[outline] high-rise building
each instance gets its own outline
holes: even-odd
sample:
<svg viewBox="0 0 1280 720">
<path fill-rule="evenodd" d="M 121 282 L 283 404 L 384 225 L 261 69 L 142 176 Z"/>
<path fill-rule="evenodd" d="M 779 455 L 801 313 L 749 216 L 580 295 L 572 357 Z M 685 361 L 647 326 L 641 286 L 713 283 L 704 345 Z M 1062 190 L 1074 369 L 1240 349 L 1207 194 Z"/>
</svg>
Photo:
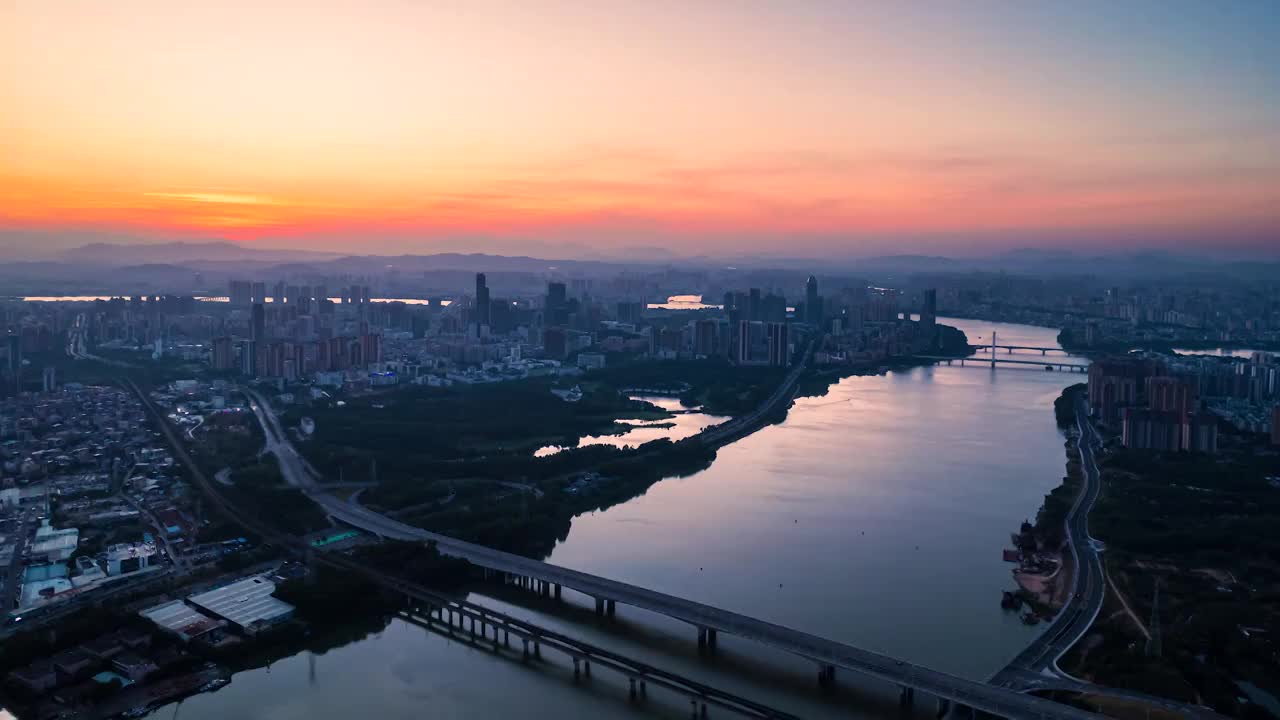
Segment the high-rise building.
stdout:
<svg viewBox="0 0 1280 720">
<path fill-rule="evenodd" d="M 22 348 L 21 335 L 14 333 L 7 336 L 8 359 L 7 364 L 8 370 L 12 373 L 16 373 L 20 371 L 22 364 Z"/>
<path fill-rule="evenodd" d="M 821 299 L 818 293 L 818 284 L 816 276 L 810 275 L 806 282 L 805 309 L 805 322 L 816 327 L 821 326 L 822 322 L 822 306 Z"/>
<path fill-rule="evenodd" d="M 232 280 L 229 284 L 229 300 L 232 305 L 237 306 L 247 306 L 253 303 L 252 285 L 249 281 Z"/>
<path fill-rule="evenodd" d="M 790 325 L 784 322 L 767 322 L 740 320 L 734 340 L 736 344 L 732 359 L 739 365 L 768 365 L 784 367 L 790 364 Z"/>
<path fill-rule="evenodd" d="M 785 322 L 787 318 L 787 304 L 784 296 L 772 293 L 768 293 L 761 299 L 760 306 L 760 320 L 766 322 Z"/>
<path fill-rule="evenodd" d="M 1270 434 L 1271 444 L 1275 446 L 1280 446 L 1280 404 L 1277 404 L 1273 409 L 1271 417 L 1271 432 Z"/>
<path fill-rule="evenodd" d="M 568 355 L 568 343 L 567 332 L 563 328 L 557 327 L 549 327 L 543 330 L 543 342 L 544 352 L 547 357 L 562 360 Z"/>
<path fill-rule="evenodd" d="M 265 306 L 259 302 L 252 305 L 251 316 L 250 339 L 256 341 L 260 342 L 264 341 L 266 336 L 265 325 Z"/>
<path fill-rule="evenodd" d="M 922 306 L 920 318 L 920 322 L 928 332 L 932 333 L 936 329 L 937 309 L 937 293 L 936 289 L 931 288 L 923 290 Z"/>
<path fill-rule="evenodd" d="M 231 337 L 225 336 L 214 338 L 212 342 L 211 365 L 214 370 L 224 371 L 234 369 L 235 365 L 234 350 L 233 342 Z"/>
<path fill-rule="evenodd" d="M 251 377 L 257 376 L 258 372 L 257 354 L 258 343 L 253 340 L 248 340 L 241 343 L 241 373 L 246 376 Z"/>
<path fill-rule="evenodd" d="M 566 287 L 563 282 L 550 282 L 548 286 L 548 290 L 544 310 L 544 323 L 549 326 L 563 326 L 568 324 L 568 307 Z"/>
<path fill-rule="evenodd" d="M 1196 452 L 1213 454 L 1217 452 L 1217 417 L 1209 413 L 1203 412 L 1183 414 L 1181 450 L 1189 452 Z"/>
<path fill-rule="evenodd" d="M 694 322 L 694 331 L 693 348 L 696 355 L 708 357 L 714 356 L 718 351 L 718 325 L 715 320 L 707 319 L 701 319 Z"/>
<path fill-rule="evenodd" d="M 361 353 L 364 365 L 372 364 L 380 362 L 382 358 L 381 341 L 381 335 L 376 333 L 366 333 L 361 336 Z"/>
<path fill-rule="evenodd" d="M 476 286 L 475 295 L 475 321 L 478 326 L 491 325 L 491 309 L 490 292 L 486 282 L 486 277 L 484 273 L 477 273 L 475 279 Z"/>
<path fill-rule="evenodd" d="M 1157 411 L 1170 411 L 1182 413 L 1188 413 L 1195 409 L 1196 403 L 1196 394 L 1194 385 L 1186 378 L 1167 376 L 1153 376 L 1145 378 L 1145 392 L 1148 408 Z"/>
<path fill-rule="evenodd" d="M 785 367 L 790 365 L 790 325 L 784 322 L 772 322 L 767 324 L 768 352 L 768 364 L 777 367 Z"/>
<path fill-rule="evenodd" d="M 1164 374 L 1163 364 L 1156 361 L 1135 359 L 1108 359 L 1094 362 L 1090 365 L 1088 373 L 1088 400 L 1091 413 L 1105 422 L 1113 422 L 1120 419 L 1120 411 L 1123 407 L 1138 405 L 1140 395 L 1146 388 L 1146 377 Z"/>
<path fill-rule="evenodd" d="M 1147 409 L 1138 407 L 1127 407 L 1121 411 L 1121 441 L 1125 448 L 1169 452 L 1186 452 L 1217 453 L 1217 418 L 1209 413 L 1188 413 Z"/>
<path fill-rule="evenodd" d="M 44 393 L 51 393 L 57 391 L 56 372 L 55 366 L 47 366 L 43 368 L 42 383 L 42 388 Z"/>
<path fill-rule="evenodd" d="M 750 288 L 749 293 L 747 311 L 747 319 L 753 322 L 762 320 L 761 296 L 761 292 L 759 288 Z"/>
<path fill-rule="evenodd" d="M 635 301 L 623 301 L 617 303 L 616 312 L 616 318 L 619 322 L 628 323 L 635 325 L 639 323 L 641 319 L 643 311 L 643 306 L 641 302 Z"/>
<path fill-rule="evenodd" d="M 253 282 L 251 286 L 251 294 L 250 301 L 254 303 L 266 303 L 266 286 L 265 282 Z"/>
</svg>

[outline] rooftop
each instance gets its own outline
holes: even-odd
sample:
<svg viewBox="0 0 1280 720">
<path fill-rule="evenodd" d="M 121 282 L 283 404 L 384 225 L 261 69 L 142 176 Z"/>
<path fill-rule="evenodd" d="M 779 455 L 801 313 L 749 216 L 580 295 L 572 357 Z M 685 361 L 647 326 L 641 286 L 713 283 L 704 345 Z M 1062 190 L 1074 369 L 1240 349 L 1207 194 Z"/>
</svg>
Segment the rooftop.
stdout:
<svg viewBox="0 0 1280 720">
<path fill-rule="evenodd" d="M 294 607 L 272 596 L 276 585 L 263 577 L 251 576 L 222 587 L 192 596 L 188 599 L 191 604 L 212 614 L 226 619 L 244 629 L 259 624 L 268 624 L 282 619 L 292 614 Z"/>
<path fill-rule="evenodd" d="M 162 629 L 187 639 L 191 639 L 223 625 L 223 621 L 208 617 L 182 600 L 176 600 L 141 611 L 139 615 L 149 620 Z"/>
</svg>

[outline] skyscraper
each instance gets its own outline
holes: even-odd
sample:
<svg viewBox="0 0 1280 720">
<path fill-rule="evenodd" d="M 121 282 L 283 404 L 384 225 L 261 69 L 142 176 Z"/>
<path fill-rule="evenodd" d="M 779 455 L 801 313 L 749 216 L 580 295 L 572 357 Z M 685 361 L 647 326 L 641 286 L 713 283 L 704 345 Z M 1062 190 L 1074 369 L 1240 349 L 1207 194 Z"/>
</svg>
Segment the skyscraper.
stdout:
<svg viewBox="0 0 1280 720">
<path fill-rule="evenodd" d="M 936 289 L 931 288 L 923 291 L 922 307 L 920 317 L 920 323 L 924 331 L 926 339 L 930 343 L 931 349 L 936 343 L 937 334 L 936 331 L 936 297 L 937 293 Z"/>
<path fill-rule="evenodd" d="M 810 275 L 806 281 L 805 310 L 805 321 L 809 324 L 815 326 L 821 325 L 822 315 L 821 300 L 818 293 L 818 284 L 815 275 Z"/>
<path fill-rule="evenodd" d="M 491 310 L 490 293 L 486 283 L 486 277 L 484 273 L 477 273 L 475 279 L 476 283 L 475 300 L 475 323 L 480 326 L 491 325 Z"/>
<path fill-rule="evenodd" d="M 249 281 L 233 280 L 229 282 L 229 300 L 232 305 L 241 306 L 246 306 L 252 304 L 252 285 Z"/>
<path fill-rule="evenodd" d="M 231 337 L 215 337 L 212 342 L 211 364 L 213 369 L 222 371 L 234 369 L 234 349 Z"/>
<path fill-rule="evenodd" d="M 568 319 L 567 296 L 565 283 L 559 282 L 550 282 L 548 286 L 548 291 L 544 310 L 545 324 L 551 326 L 562 326 L 567 324 Z"/>
<path fill-rule="evenodd" d="M 265 339 L 265 306 L 261 303 L 255 303 L 252 307 L 252 313 L 250 331 L 250 339 L 260 343 Z"/>
<path fill-rule="evenodd" d="M 254 302 L 253 307 L 253 314 L 248 327 L 248 336 L 250 336 L 250 342 L 244 343 L 241 360 L 243 365 L 243 372 L 247 375 L 258 375 L 262 359 L 258 356 L 266 350 L 266 307 L 262 306 L 261 302 Z"/>
</svg>

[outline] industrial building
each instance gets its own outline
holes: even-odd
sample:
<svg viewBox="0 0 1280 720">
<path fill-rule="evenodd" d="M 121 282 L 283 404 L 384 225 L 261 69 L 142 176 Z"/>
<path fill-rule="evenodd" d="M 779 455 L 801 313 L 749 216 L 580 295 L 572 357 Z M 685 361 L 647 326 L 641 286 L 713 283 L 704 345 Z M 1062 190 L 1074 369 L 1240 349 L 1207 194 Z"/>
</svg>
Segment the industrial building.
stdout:
<svg viewBox="0 0 1280 720">
<path fill-rule="evenodd" d="M 274 597 L 275 584 L 264 577 L 251 576 L 221 587 L 189 597 L 188 602 L 205 613 L 226 620 L 246 634 L 253 634 L 292 618 L 294 607 Z"/>
<path fill-rule="evenodd" d="M 158 628 L 176 637 L 185 643 L 198 638 L 213 630 L 226 626 L 226 621 L 209 617 L 182 600 L 175 600 L 141 611 L 139 615 L 155 624 Z"/>
</svg>

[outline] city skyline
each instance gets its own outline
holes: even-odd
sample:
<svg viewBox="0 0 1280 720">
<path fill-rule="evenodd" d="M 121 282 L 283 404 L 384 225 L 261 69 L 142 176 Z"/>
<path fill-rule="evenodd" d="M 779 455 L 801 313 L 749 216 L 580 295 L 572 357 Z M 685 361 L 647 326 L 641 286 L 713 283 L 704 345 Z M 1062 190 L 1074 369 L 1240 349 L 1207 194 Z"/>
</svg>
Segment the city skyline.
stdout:
<svg viewBox="0 0 1280 720">
<path fill-rule="evenodd" d="M 966 255 L 1019 247 L 1132 248 L 1274 252 L 1279 231 L 1280 97 L 1270 70 L 1280 64 L 1280 10 L 1264 4 L 969 5 L 957 10 L 811 2 L 798 7 L 703 5 L 488 4 L 455 11 L 414 4 L 330 4 L 311 10 L 223 6 L 185 7 L 140 2 L 123 5 L 18 3 L 0 12 L 0 35 L 16 64 L 0 112 L 6 163 L 0 174 L 0 233 L 14 239 L 39 235 L 163 240 L 221 238 L 268 247 L 400 253 L 582 246 L 613 251 L 635 247 L 708 255 L 743 253 L 862 256 L 908 252 Z"/>
</svg>

